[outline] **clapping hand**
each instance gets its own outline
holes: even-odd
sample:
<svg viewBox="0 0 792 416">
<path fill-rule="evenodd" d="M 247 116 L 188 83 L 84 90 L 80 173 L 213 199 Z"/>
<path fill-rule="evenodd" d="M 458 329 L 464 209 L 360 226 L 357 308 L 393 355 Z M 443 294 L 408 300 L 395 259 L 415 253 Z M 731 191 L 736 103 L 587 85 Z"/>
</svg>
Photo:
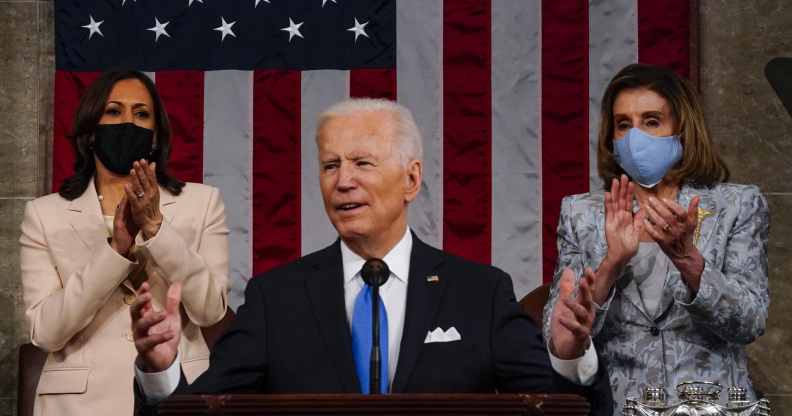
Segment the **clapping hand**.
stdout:
<svg viewBox="0 0 792 416">
<path fill-rule="evenodd" d="M 127 197 L 124 195 L 116 208 L 113 221 L 113 229 L 110 244 L 113 249 L 123 256 L 127 256 L 130 248 L 134 243 L 134 239 L 140 229 L 135 222 L 131 220 L 131 212 Z"/>
<path fill-rule="evenodd" d="M 698 215 L 699 197 L 694 197 L 686 210 L 674 201 L 651 197 L 647 207 L 648 219 L 646 223 L 647 232 L 660 246 L 670 259 L 680 258 L 695 250 L 694 234 L 698 223 Z"/>
<path fill-rule="evenodd" d="M 607 260 L 619 268 L 623 267 L 637 252 L 641 233 L 644 227 L 644 215 L 642 210 L 637 214 L 632 214 L 633 200 L 635 191 L 633 183 L 629 181 L 626 175 L 622 175 L 620 179 L 613 179 L 610 192 L 605 192 L 605 232 L 608 249 Z"/>
<path fill-rule="evenodd" d="M 644 215 L 642 210 L 635 214 L 632 209 L 635 192 L 635 185 L 629 181 L 625 174 L 618 179 L 613 178 L 610 192 L 605 192 L 605 235 L 607 246 L 607 253 L 596 271 L 597 278 L 594 285 L 594 300 L 601 304 L 605 302 L 612 287 L 621 275 L 624 267 L 637 252 L 644 227 Z"/>
<path fill-rule="evenodd" d="M 142 361 L 139 365 L 143 371 L 152 372 L 159 372 L 165 370 L 172 365 L 177 354 L 182 329 L 181 324 L 181 317 L 179 308 L 181 296 L 181 283 L 172 283 L 168 289 L 165 309 L 160 311 L 154 309 L 152 303 L 152 295 L 150 291 L 148 282 L 144 282 L 137 292 L 137 299 L 130 309 L 132 321 L 132 331 L 135 346 Z"/>
<path fill-rule="evenodd" d="M 574 272 L 569 268 L 564 268 L 559 285 L 559 294 L 551 316 L 550 330 L 551 338 L 550 348 L 553 354 L 560 359 L 573 359 L 582 356 L 588 347 L 595 316 L 593 296 L 593 286 L 595 279 L 595 274 L 590 268 L 586 269 L 578 287 L 577 294 L 574 289 L 575 283 Z"/>
<path fill-rule="evenodd" d="M 645 226 L 646 231 L 656 242 L 680 272 L 684 281 L 694 293 L 698 290 L 700 276 L 704 268 L 704 260 L 695 245 L 695 232 L 698 225 L 698 210 L 700 199 L 698 196 L 693 198 L 688 207 L 684 208 L 674 201 L 652 197 L 646 207 L 647 215 Z"/>
<path fill-rule="evenodd" d="M 157 234 L 162 223 L 163 216 L 160 210 L 159 200 L 160 201 L 159 189 L 156 177 L 156 164 L 147 162 L 142 159 L 139 161 L 135 161 L 130 172 L 131 182 L 124 186 L 125 195 L 130 204 L 132 218 L 143 233 L 143 238 L 147 240 Z"/>
</svg>

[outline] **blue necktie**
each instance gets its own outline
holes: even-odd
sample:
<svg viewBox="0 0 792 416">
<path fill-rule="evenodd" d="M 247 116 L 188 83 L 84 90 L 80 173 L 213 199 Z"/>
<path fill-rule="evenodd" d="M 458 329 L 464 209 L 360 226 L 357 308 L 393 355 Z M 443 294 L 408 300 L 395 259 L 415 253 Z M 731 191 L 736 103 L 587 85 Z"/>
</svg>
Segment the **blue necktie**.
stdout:
<svg viewBox="0 0 792 416">
<path fill-rule="evenodd" d="M 352 345 L 352 350 L 362 394 L 370 394 L 370 357 L 372 345 L 371 287 L 365 284 L 356 297 L 351 325 Z M 380 393 L 388 393 L 388 323 L 387 316 L 381 296 L 379 302 L 380 330 L 381 372 L 381 384 Z"/>
</svg>

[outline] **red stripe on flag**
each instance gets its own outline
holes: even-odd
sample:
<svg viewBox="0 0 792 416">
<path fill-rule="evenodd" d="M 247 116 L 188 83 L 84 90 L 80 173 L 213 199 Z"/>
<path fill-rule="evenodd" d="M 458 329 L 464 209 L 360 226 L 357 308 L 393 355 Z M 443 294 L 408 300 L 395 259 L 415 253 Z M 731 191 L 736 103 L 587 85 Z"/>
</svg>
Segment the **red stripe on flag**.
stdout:
<svg viewBox="0 0 792 416">
<path fill-rule="evenodd" d="M 653 0 L 638 0 L 638 52 L 639 62 L 644 63 L 664 66 L 672 69 L 678 74 L 685 77 L 690 77 L 690 24 L 691 14 L 689 0 L 668 0 L 660 2 Z"/>
<path fill-rule="evenodd" d="M 301 77 L 298 71 L 257 70 L 254 75 L 253 108 L 253 211 L 252 215 L 253 270 L 254 276 L 300 257 L 301 249 L 301 155 L 301 119 Z"/>
<path fill-rule="evenodd" d="M 81 97 L 87 87 L 99 77 L 100 72 L 74 72 L 57 70 L 55 75 L 54 84 L 54 107 L 53 111 L 54 125 L 52 168 L 52 191 L 57 192 L 63 181 L 74 173 L 74 166 L 75 156 L 67 136 L 72 133 L 75 114 Z"/>
<path fill-rule="evenodd" d="M 397 84 L 396 71 L 393 69 L 355 69 L 350 71 L 350 97 L 386 98 L 392 100 L 396 100 L 397 94 Z"/>
<path fill-rule="evenodd" d="M 491 138 L 492 134 L 491 117 L 492 110 L 491 85 L 491 0 L 454 0 L 443 2 L 443 162 L 444 166 L 443 183 L 443 245 L 445 250 L 468 259 L 484 263 L 491 263 Z"/>
<path fill-rule="evenodd" d="M 568 1 L 542 0 L 542 141 L 542 207 L 543 279 L 545 283 L 551 281 L 557 255 L 556 240 L 556 231 L 560 210 L 560 201 L 564 196 L 588 191 L 589 180 L 588 133 L 588 38 L 589 26 L 587 1 Z"/>
<path fill-rule="evenodd" d="M 203 182 L 203 155 L 204 93 L 204 71 L 161 71 L 156 73 L 156 84 L 168 113 L 172 131 L 171 148 L 171 154 L 169 160 L 169 172 L 180 180 L 199 183 Z"/>
</svg>

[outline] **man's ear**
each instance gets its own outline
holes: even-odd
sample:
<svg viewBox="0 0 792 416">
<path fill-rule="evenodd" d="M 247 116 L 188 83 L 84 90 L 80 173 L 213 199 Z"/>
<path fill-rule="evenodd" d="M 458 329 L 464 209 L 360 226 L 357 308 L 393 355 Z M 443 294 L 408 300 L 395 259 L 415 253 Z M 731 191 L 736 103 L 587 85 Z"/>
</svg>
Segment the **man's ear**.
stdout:
<svg viewBox="0 0 792 416">
<path fill-rule="evenodd" d="M 411 160 L 406 167 L 406 173 L 405 202 L 410 203 L 416 198 L 421 188 L 422 180 L 422 162 L 419 160 Z"/>
</svg>

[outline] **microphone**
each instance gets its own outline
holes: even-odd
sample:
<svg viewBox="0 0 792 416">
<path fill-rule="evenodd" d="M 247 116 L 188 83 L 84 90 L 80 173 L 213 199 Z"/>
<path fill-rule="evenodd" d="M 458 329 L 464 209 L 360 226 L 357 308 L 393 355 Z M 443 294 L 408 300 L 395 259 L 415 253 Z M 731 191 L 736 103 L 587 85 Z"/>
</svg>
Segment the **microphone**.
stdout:
<svg viewBox="0 0 792 416">
<path fill-rule="evenodd" d="M 365 283 L 370 286 L 371 290 L 372 320 L 372 347 L 370 357 L 370 383 L 369 394 L 380 394 L 381 376 L 381 369 L 380 328 L 379 305 L 379 287 L 385 283 L 390 275 L 390 271 L 386 263 L 382 259 L 373 258 L 366 261 L 361 270 L 361 276 Z"/>
<path fill-rule="evenodd" d="M 765 67 L 765 76 L 789 113 L 792 115 L 792 58 L 788 57 L 777 57 L 770 60 Z"/>
</svg>

